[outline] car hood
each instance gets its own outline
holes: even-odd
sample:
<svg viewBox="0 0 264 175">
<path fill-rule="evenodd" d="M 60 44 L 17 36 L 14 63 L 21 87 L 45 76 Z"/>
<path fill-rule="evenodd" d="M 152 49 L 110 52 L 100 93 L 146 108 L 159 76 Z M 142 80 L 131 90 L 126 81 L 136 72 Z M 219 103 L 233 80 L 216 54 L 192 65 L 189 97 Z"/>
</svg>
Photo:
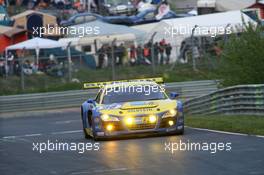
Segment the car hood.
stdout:
<svg viewBox="0 0 264 175">
<path fill-rule="evenodd" d="M 177 106 L 177 101 L 175 100 L 166 99 L 166 100 L 143 101 L 134 102 L 116 103 L 108 105 L 99 105 L 97 108 L 98 112 L 105 114 L 119 116 L 135 115 L 146 114 L 152 114 L 161 113 L 167 111 L 171 109 L 175 109 Z"/>
</svg>

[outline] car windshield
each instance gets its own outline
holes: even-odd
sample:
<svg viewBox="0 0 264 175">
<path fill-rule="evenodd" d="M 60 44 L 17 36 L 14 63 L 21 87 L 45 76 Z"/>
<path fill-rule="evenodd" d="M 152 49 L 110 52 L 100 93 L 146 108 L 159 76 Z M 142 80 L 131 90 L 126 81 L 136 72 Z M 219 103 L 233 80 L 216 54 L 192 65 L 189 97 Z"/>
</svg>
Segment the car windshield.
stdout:
<svg viewBox="0 0 264 175">
<path fill-rule="evenodd" d="M 138 86 L 133 88 L 129 87 L 123 88 L 118 88 L 109 90 L 106 90 L 103 100 L 103 104 L 120 103 L 124 102 L 141 101 L 157 100 L 166 99 L 167 97 L 165 94 L 164 90 L 158 86 L 141 86 L 143 87 Z"/>
<path fill-rule="evenodd" d="M 105 0 L 105 4 L 117 5 L 120 4 L 128 4 L 129 1 L 127 0 Z"/>
</svg>

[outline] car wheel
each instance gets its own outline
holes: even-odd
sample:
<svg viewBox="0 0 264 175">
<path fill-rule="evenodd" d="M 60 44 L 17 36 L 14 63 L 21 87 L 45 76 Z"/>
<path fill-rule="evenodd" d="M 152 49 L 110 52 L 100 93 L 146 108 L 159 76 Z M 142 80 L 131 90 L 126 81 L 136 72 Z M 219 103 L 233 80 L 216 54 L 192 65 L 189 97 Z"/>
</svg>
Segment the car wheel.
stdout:
<svg viewBox="0 0 264 175">
<path fill-rule="evenodd" d="M 94 131 L 92 131 L 92 137 L 91 138 L 95 141 L 99 141 L 103 139 L 97 137 Z M 91 119 L 91 128 L 94 128 L 94 120 Z"/>
<path fill-rule="evenodd" d="M 184 124 L 182 129 L 177 131 L 177 135 L 183 135 L 184 133 Z"/>
<path fill-rule="evenodd" d="M 91 139 L 91 137 L 87 132 L 84 126 L 83 113 L 83 109 L 81 106 L 81 117 L 83 128 L 83 133 L 86 139 Z"/>
<path fill-rule="evenodd" d="M 83 131 L 83 132 L 86 139 L 91 139 L 91 137 L 84 128 Z"/>
</svg>

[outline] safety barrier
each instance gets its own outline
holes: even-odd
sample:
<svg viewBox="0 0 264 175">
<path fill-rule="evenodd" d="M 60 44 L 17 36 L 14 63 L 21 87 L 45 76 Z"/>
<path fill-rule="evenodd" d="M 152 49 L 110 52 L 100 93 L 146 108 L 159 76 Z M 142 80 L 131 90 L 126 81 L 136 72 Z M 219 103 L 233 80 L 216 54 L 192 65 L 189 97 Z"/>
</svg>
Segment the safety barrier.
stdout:
<svg viewBox="0 0 264 175">
<path fill-rule="evenodd" d="M 81 105 L 87 99 L 95 97 L 97 90 L 73 90 L 75 91 L 54 92 L 46 93 L 26 94 L 22 95 L 0 96 L 0 113 L 9 112 L 14 112 L 29 111 L 49 109 L 55 109 L 73 107 L 77 107 Z M 191 99 L 198 96 L 204 95 L 217 90 L 218 88 L 218 81 L 212 80 L 207 80 L 203 81 L 193 81 L 185 82 L 171 83 L 165 84 L 168 91 L 172 91 L 176 92 L 180 94 L 180 98 L 184 101 Z"/>
<path fill-rule="evenodd" d="M 240 115 L 264 115 L 264 84 L 259 85 L 241 85 L 227 88 L 219 90 L 215 92 L 209 93 L 209 94 L 194 98 L 185 102 L 184 104 L 185 114 L 190 115 L 205 115 L 203 114 L 210 115 L 217 114 Z"/>
</svg>

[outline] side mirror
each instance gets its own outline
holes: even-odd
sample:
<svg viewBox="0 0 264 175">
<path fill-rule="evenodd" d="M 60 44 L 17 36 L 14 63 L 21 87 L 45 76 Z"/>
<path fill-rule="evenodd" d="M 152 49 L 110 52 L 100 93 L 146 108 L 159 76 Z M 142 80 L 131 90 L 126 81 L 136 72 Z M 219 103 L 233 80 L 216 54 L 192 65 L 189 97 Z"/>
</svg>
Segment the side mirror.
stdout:
<svg viewBox="0 0 264 175">
<path fill-rule="evenodd" d="M 170 99 L 176 99 L 179 95 L 179 94 L 175 92 L 171 92 L 170 95 Z"/>
<path fill-rule="evenodd" d="M 94 99 L 89 99 L 88 98 L 87 103 L 92 104 L 96 103 L 95 102 Z"/>
</svg>

